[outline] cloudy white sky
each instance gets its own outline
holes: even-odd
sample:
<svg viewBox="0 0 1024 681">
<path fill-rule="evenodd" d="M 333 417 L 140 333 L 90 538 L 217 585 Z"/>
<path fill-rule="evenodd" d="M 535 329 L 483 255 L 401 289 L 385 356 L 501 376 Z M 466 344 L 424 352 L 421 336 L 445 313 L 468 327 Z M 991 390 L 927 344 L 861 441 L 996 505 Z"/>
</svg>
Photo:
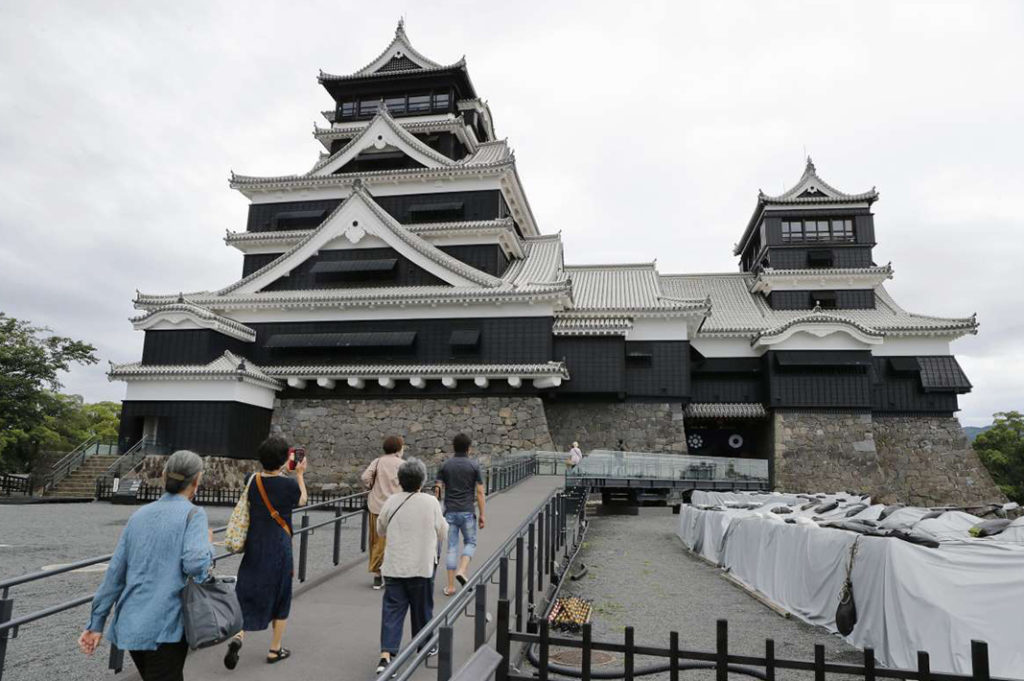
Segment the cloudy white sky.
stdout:
<svg viewBox="0 0 1024 681">
<path fill-rule="evenodd" d="M 446 64 L 466 54 L 474 84 L 493 109 L 498 135 L 510 138 L 533 209 L 545 232 L 562 231 L 569 263 L 657 260 L 661 273 L 736 270 L 731 248 L 747 222 L 759 187 L 774 193 L 796 183 L 809 152 L 826 181 L 849 192 L 878 186 L 876 261 L 896 267 L 890 290 L 911 311 L 956 316 L 978 312 L 982 332 L 953 346 L 976 388 L 961 400 L 964 424 L 984 424 L 997 409 L 1024 408 L 1024 246 L 1021 189 L 1024 185 L 1024 4 L 1016 2 L 532 2 L 211 2 L 207 0 L 160 2 L 5 0 L 0 5 L 0 310 L 95 344 L 104 363 L 67 375 L 65 388 L 93 400 L 122 398 L 123 384 L 106 382 L 106 363 L 138 360 L 143 336 L 128 324 L 134 291 L 171 292 L 223 286 L 241 274 L 241 255 L 221 242 L 225 229 L 243 228 L 247 201 L 227 187 L 228 173 L 279 174 L 308 170 L 319 150 L 310 129 L 332 100 L 316 82 L 317 71 L 349 72 L 365 65 L 391 41 L 396 20 L 404 14 L 410 39 L 423 54 Z"/>
</svg>

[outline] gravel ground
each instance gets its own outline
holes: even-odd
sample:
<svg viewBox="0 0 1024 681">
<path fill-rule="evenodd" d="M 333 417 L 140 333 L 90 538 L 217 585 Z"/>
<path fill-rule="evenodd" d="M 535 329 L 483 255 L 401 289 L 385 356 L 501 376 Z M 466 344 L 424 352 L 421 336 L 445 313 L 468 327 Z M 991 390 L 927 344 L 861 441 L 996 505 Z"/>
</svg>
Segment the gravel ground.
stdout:
<svg viewBox="0 0 1024 681">
<path fill-rule="evenodd" d="M 0 580 L 36 571 L 45 566 L 71 562 L 112 552 L 125 521 L 139 506 L 112 505 L 103 501 L 86 504 L 0 505 Z M 93 658 L 86 658 L 77 651 L 77 639 L 88 619 L 88 604 L 24 626 L 15 640 L 9 641 L 3 677 L 6 681 L 50 681 L 61 678 L 78 681 L 110 681 L 116 678 L 107 668 L 108 647 L 104 645 Z M 93 593 L 103 578 L 102 567 L 91 571 L 71 573 L 11 588 L 15 616 L 27 614 L 41 608 Z M 329 526 L 313 533 L 309 540 L 307 577 L 314 579 L 332 567 L 333 531 Z M 359 517 L 347 520 L 342 530 L 341 560 L 343 564 L 358 556 L 360 532 Z M 227 507 L 206 507 L 211 527 L 226 525 L 231 510 Z M 218 562 L 216 573 L 224 575 L 235 575 L 240 558 L 234 557 Z M 328 518 L 328 514 L 311 512 L 311 525 Z M 126 670 L 132 670 L 131 659 L 126 655 Z M 299 543 L 295 540 L 297 570 Z"/>
<path fill-rule="evenodd" d="M 812 661 L 814 644 L 824 644 L 827 661 L 855 663 L 862 659 L 862 653 L 822 628 L 811 626 L 797 619 L 785 619 L 722 577 L 722 572 L 688 553 L 675 533 L 678 518 L 667 508 L 641 508 L 639 516 L 593 516 L 585 544 L 577 560 L 590 568 L 583 580 L 567 582 L 561 593 L 593 600 L 593 639 L 622 643 L 625 626 L 634 626 L 636 644 L 668 648 L 670 630 L 679 632 L 680 648 L 710 652 L 716 649 L 716 620 L 724 618 L 729 621 L 729 651 L 739 654 L 763 655 L 765 638 L 775 638 L 776 657 Z M 682 674 L 688 680 L 714 679 L 713 672 L 692 671 Z M 812 673 L 779 672 L 778 679 L 813 679 Z M 621 656 L 616 654 L 614 660 L 594 670 L 621 667 Z M 668 679 L 668 673 L 640 677 L 650 681 Z M 637 658 L 636 669 L 657 660 Z M 730 675 L 740 680 L 750 677 Z"/>
</svg>

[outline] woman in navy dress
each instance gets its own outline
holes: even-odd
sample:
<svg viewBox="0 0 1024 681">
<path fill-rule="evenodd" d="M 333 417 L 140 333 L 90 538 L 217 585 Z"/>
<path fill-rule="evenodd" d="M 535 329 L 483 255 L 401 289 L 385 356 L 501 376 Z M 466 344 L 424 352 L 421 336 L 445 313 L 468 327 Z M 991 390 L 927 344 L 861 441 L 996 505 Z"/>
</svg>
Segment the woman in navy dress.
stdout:
<svg viewBox="0 0 1024 681">
<path fill-rule="evenodd" d="M 294 479 L 285 475 L 291 456 L 288 441 L 273 435 L 259 446 L 257 453 L 264 471 L 253 475 L 247 486 L 250 515 L 250 524 L 246 535 L 244 555 L 237 576 L 236 592 L 243 614 L 243 631 L 261 631 L 272 625 L 272 641 L 266 659 L 269 664 L 290 657 L 290 651 L 281 645 L 292 600 L 293 560 L 291 533 L 291 513 L 295 507 L 305 505 L 307 498 L 304 475 L 307 465 L 306 458 L 296 464 Z M 229 644 L 224 663 L 228 669 L 234 669 L 237 664 L 244 634 L 240 632 Z M 258 482 L 262 484 L 271 505 L 287 527 L 287 531 L 271 514 L 259 491 Z"/>
</svg>

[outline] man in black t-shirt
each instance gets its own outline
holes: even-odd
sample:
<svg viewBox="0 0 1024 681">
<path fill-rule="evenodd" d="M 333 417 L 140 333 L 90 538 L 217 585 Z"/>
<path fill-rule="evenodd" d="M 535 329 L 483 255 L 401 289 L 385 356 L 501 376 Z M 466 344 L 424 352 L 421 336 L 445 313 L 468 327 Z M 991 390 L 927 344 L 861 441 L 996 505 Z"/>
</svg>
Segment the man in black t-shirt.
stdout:
<svg viewBox="0 0 1024 681">
<path fill-rule="evenodd" d="M 449 525 L 447 559 L 448 584 L 443 591 L 447 597 L 454 593 L 456 580 L 462 585 L 466 584 L 468 566 L 476 548 L 476 531 L 485 527 L 485 494 L 483 476 L 479 464 L 468 456 L 471 443 L 470 438 L 463 434 L 457 434 L 453 440 L 454 456 L 444 462 L 437 474 L 436 492 L 439 499 L 443 497 L 446 521 Z M 461 533 L 463 548 L 459 556 L 459 541 Z M 474 506 L 474 497 L 479 510 L 478 515 Z"/>
</svg>

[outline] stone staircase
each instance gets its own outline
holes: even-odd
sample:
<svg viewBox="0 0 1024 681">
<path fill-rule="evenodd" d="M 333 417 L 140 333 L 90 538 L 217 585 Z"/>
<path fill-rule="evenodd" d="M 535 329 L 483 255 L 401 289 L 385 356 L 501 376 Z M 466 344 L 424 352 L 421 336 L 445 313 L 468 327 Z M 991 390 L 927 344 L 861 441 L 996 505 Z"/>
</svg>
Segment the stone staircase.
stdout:
<svg viewBox="0 0 1024 681">
<path fill-rule="evenodd" d="M 119 457 L 115 456 L 94 455 L 85 459 L 83 464 L 44 495 L 51 497 L 95 497 L 96 479 L 106 471 Z"/>
</svg>

